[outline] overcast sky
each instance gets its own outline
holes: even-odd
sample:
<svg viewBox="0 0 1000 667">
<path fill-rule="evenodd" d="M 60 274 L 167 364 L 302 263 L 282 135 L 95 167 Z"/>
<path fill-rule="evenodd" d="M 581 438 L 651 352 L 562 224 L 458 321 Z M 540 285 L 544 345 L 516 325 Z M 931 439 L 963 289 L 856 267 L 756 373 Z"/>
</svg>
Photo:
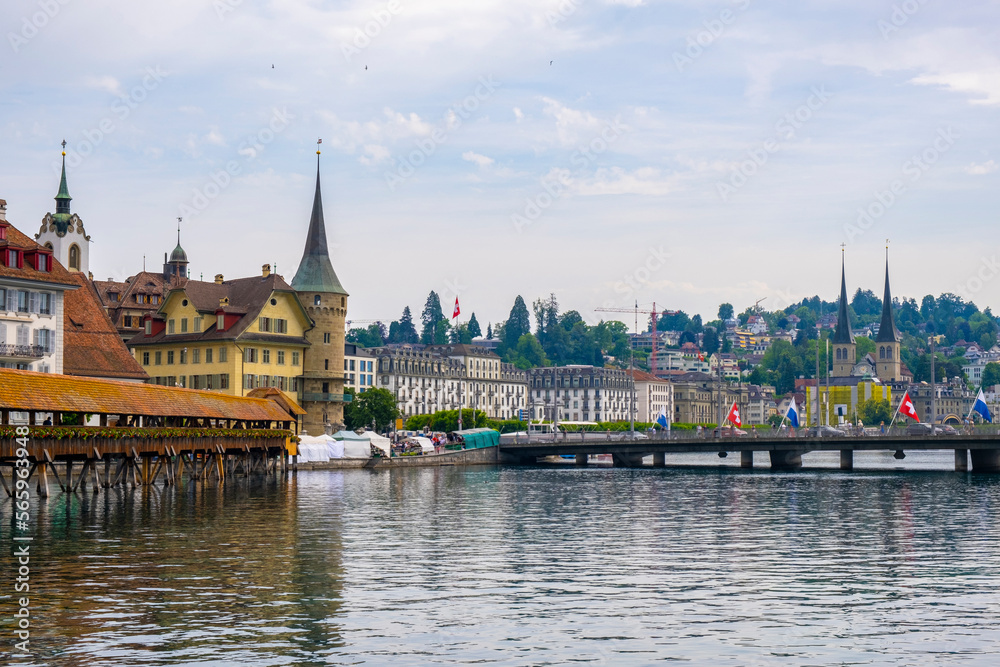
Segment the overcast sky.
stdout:
<svg viewBox="0 0 1000 667">
<path fill-rule="evenodd" d="M 175 242 L 177 216 L 194 276 L 250 276 L 270 262 L 290 281 L 301 255 L 313 192 L 316 140 L 321 137 L 324 204 L 334 266 L 351 297 L 350 318 L 392 320 L 409 304 L 418 314 L 430 289 L 439 292 L 448 312 L 458 291 L 465 320 L 473 310 L 482 323 L 505 319 L 517 294 L 529 302 L 550 292 L 595 323 L 595 308 L 655 304 L 714 318 L 719 302 L 776 308 L 816 293 L 833 300 L 839 288 L 840 244 L 846 243 L 848 288 L 881 289 L 885 238 L 890 244 L 894 295 L 917 297 L 949 291 L 1000 311 L 998 248 L 1000 67 L 999 2 L 926 0 L 703 1 L 675 0 L 395 0 L 391 3 L 320 0 L 174 0 L 154 3 L 119 0 L 6 0 L 0 7 L 4 44 L 0 45 L 0 197 L 8 200 L 8 219 L 33 235 L 57 190 L 59 142 L 68 141 L 70 193 L 92 239 L 91 268 L 96 278 L 124 278 L 147 266 L 158 267 Z"/>
</svg>

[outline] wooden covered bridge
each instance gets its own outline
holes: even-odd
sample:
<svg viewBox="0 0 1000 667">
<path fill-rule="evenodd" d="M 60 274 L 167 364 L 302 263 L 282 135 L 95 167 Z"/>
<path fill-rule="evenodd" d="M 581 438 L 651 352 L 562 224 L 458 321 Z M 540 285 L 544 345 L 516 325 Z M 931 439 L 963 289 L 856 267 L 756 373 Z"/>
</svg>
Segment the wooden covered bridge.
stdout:
<svg viewBox="0 0 1000 667">
<path fill-rule="evenodd" d="M 48 495 L 50 472 L 61 489 L 70 493 L 91 484 L 93 492 L 120 484 L 151 485 L 161 478 L 165 485 L 175 484 L 185 473 L 192 479 L 226 479 L 228 475 L 275 474 L 286 469 L 289 454 L 294 454 L 298 420 L 305 410 L 276 390 L 256 390 L 250 397 L 237 397 L 214 392 L 117 381 L 89 379 L 0 368 L 0 481 L 9 496 L 17 479 L 34 479 L 39 493 Z"/>
</svg>

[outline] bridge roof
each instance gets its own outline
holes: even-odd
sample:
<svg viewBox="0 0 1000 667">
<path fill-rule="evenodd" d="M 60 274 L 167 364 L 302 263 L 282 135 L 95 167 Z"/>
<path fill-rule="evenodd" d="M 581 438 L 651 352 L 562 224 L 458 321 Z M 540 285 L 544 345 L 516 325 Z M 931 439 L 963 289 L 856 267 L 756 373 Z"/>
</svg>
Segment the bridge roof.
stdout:
<svg viewBox="0 0 1000 667">
<path fill-rule="evenodd" d="M 93 379 L 6 369 L 0 369 L 0 410 L 47 412 L 80 412 L 91 414 L 135 415 L 165 417 L 179 417 L 288 422 L 295 419 L 276 402 L 268 399 L 231 396 L 216 392 L 177 388 L 131 382 Z"/>
</svg>

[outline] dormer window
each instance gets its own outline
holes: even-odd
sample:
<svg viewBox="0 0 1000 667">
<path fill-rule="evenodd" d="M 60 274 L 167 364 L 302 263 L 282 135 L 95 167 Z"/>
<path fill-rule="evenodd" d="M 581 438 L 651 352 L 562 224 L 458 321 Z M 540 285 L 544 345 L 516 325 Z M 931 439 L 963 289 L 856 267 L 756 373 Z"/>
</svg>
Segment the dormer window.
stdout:
<svg viewBox="0 0 1000 667">
<path fill-rule="evenodd" d="M 9 268 L 23 268 L 23 255 L 20 250 L 8 248 L 4 254 L 5 265 Z"/>
</svg>

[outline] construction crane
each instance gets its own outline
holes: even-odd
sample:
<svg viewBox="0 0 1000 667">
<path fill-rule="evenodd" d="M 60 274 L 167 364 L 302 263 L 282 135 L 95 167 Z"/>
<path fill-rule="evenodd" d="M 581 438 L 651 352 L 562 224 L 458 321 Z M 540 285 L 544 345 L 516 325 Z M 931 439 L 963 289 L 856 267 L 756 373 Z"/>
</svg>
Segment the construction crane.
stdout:
<svg viewBox="0 0 1000 667">
<path fill-rule="evenodd" d="M 761 298 L 756 301 L 754 306 L 755 312 L 759 314 L 761 311 L 760 305 L 759 304 L 763 301 L 767 299 L 766 295 L 765 297 Z"/>
<path fill-rule="evenodd" d="M 391 322 L 393 320 L 384 320 L 366 319 L 362 320 L 356 319 L 350 319 L 346 321 L 346 327 L 348 330 L 354 325 L 369 325 L 377 323 L 384 323 L 387 321 Z"/>
<path fill-rule="evenodd" d="M 650 367 L 653 375 L 657 373 L 656 359 L 657 361 L 657 333 L 658 315 L 669 314 L 676 314 L 677 311 L 664 311 L 657 313 L 655 301 L 652 305 L 652 310 L 639 309 L 638 304 L 633 308 L 596 308 L 594 312 L 635 313 L 635 325 L 636 333 L 638 333 L 638 327 L 637 322 L 639 313 L 652 315 L 652 329 Z"/>
</svg>

